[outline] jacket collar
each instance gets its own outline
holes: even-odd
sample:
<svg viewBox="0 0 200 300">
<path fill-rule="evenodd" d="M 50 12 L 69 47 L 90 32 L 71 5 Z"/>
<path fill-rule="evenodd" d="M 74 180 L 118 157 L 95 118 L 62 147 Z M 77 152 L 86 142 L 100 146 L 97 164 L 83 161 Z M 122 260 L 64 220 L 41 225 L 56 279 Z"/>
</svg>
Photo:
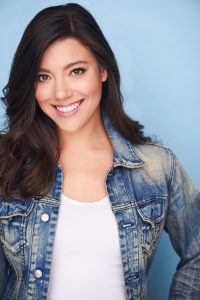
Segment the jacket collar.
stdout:
<svg viewBox="0 0 200 300">
<path fill-rule="evenodd" d="M 122 166 L 130 168 L 134 168 L 142 166 L 145 162 L 139 158 L 135 151 L 135 147 L 120 134 L 111 124 L 110 120 L 104 114 L 103 116 L 103 121 L 105 129 L 112 144 L 114 152 L 113 167 L 120 166 Z"/>
</svg>

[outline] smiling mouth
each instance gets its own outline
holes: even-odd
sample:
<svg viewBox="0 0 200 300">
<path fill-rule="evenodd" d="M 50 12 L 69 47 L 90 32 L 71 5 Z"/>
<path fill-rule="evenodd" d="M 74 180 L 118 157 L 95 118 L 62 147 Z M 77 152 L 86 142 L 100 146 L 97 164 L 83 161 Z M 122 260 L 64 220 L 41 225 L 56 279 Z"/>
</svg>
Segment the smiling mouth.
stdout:
<svg viewBox="0 0 200 300">
<path fill-rule="evenodd" d="M 53 106 L 60 112 L 70 112 L 78 108 L 83 101 L 84 99 L 81 100 L 76 102 L 75 102 L 72 104 L 64 106 L 65 105 L 60 106 L 60 105 Z"/>
</svg>

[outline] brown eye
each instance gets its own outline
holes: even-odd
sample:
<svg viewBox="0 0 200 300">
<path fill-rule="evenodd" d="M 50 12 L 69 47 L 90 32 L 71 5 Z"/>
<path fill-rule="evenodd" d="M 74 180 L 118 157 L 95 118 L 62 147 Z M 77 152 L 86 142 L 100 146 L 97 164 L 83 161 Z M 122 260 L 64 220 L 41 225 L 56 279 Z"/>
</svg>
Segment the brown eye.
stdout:
<svg viewBox="0 0 200 300">
<path fill-rule="evenodd" d="M 82 74 L 87 70 L 83 68 L 75 68 L 77 69 L 74 69 L 69 73 L 73 76 L 78 76 Z"/>
<path fill-rule="evenodd" d="M 49 78 L 49 76 L 45 74 L 39 74 L 41 75 L 37 75 L 39 76 L 37 77 L 39 82 L 43 82 L 48 80 Z"/>
</svg>

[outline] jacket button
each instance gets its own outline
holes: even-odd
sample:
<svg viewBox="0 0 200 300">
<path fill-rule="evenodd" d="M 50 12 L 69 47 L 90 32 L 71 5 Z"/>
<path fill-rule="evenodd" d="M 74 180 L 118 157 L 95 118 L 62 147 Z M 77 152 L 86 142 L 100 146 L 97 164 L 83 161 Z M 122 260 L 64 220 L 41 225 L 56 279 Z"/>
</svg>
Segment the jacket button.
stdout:
<svg viewBox="0 0 200 300">
<path fill-rule="evenodd" d="M 41 278 L 42 276 L 42 271 L 38 269 L 34 271 L 36 272 L 34 274 L 35 278 Z"/>
<path fill-rule="evenodd" d="M 41 215 L 41 219 L 43 222 L 47 222 L 49 219 L 49 215 L 45 213 Z"/>
</svg>

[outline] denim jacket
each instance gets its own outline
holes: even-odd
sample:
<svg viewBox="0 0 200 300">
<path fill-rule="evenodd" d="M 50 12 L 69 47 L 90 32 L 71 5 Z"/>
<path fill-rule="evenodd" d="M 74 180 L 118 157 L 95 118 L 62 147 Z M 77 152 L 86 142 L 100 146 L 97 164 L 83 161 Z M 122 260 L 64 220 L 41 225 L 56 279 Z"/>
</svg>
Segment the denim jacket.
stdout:
<svg viewBox="0 0 200 300">
<path fill-rule="evenodd" d="M 118 227 L 124 276 L 125 288 L 127 300 L 147 300 L 147 282 L 146 275 L 159 242 L 163 229 L 168 231 L 173 247 L 181 258 L 173 278 L 169 296 L 169 300 L 195 300 L 200 299 L 200 194 L 194 186 L 173 153 L 168 149 L 162 146 L 153 144 L 133 145 L 122 137 L 111 125 L 109 121 L 105 119 L 104 124 L 108 135 L 113 145 L 114 152 L 113 167 L 108 170 L 105 180 L 105 185 L 113 213 L 115 215 Z M 0 196 L 0 300 L 47 300 L 48 285 L 51 267 L 52 254 L 60 203 L 60 198 L 62 190 L 62 168 L 59 164 L 56 170 L 56 177 L 50 193 L 42 199 L 35 197 L 28 199 L 23 199 L 16 193 L 14 201 L 8 202 Z"/>
</svg>

